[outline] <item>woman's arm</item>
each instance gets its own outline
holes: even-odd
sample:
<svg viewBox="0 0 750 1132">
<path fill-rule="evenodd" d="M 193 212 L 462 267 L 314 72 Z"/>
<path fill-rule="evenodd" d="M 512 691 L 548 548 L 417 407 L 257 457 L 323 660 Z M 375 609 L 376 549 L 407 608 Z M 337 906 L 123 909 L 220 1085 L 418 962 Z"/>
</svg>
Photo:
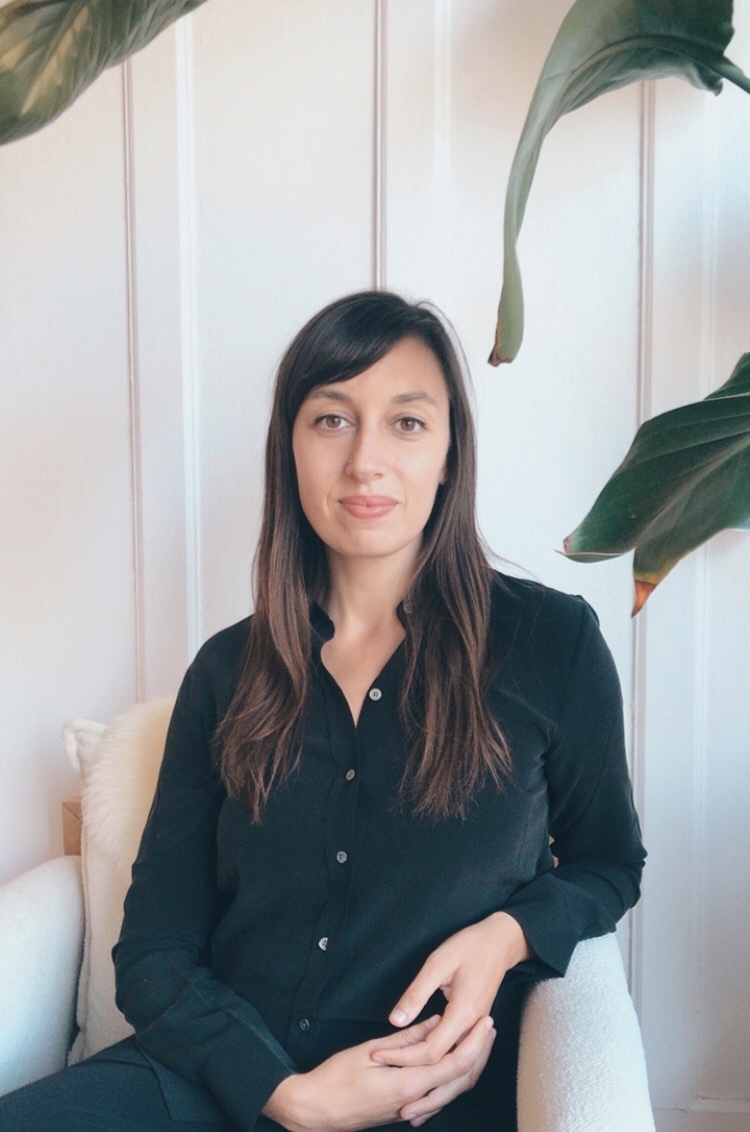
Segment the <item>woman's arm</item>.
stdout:
<svg viewBox="0 0 750 1132">
<path fill-rule="evenodd" d="M 646 855 L 634 806 L 626 758 L 621 690 L 614 662 L 598 627 L 596 616 L 583 599 L 578 599 L 580 611 L 579 631 L 557 717 L 555 732 L 544 762 L 548 788 L 549 826 L 557 866 L 518 889 L 503 906 L 521 925 L 535 958 L 520 967 L 530 977 L 563 976 L 578 941 L 614 931 L 617 922 L 640 896 L 640 879 Z"/>
<path fill-rule="evenodd" d="M 135 1029 L 138 1042 L 146 1052 L 187 1079 L 207 1087 L 230 1118 L 244 1131 L 252 1129 L 266 1099 L 295 1067 L 254 1008 L 213 975 L 208 963 L 210 938 L 222 910 L 216 882 L 216 823 L 225 796 L 211 757 L 209 744 L 214 709 L 208 681 L 201 679 L 198 659 L 183 681 L 170 726 L 157 791 L 133 871 L 120 940 L 114 950 L 118 1005 Z"/>
<path fill-rule="evenodd" d="M 426 1037 L 423 1046 L 390 1051 L 388 1063 L 404 1065 L 442 1055 L 480 1015 L 489 1011 L 503 978 L 512 967 L 529 978 L 562 975 L 579 940 L 613 931 L 617 920 L 637 901 L 644 856 L 625 758 L 620 687 L 613 662 L 591 609 L 578 598 L 578 625 L 567 679 L 561 696 L 554 737 L 545 759 L 553 848 L 560 864 L 516 890 L 501 911 L 451 937 L 433 953 L 395 1007 L 390 1019 L 394 1025 L 408 1025 L 438 987 L 448 1000 L 442 1023 Z"/>
</svg>

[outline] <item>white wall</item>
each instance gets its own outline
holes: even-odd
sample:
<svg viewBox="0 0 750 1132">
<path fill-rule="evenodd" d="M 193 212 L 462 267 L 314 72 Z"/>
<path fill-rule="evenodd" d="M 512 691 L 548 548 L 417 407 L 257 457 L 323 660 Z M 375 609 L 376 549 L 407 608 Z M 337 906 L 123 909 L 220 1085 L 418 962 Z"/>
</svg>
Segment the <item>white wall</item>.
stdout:
<svg viewBox="0 0 750 1132">
<path fill-rule="evenodd" d="M 123 67 L 102 77 L 66 115 L 37 135 L 0 149 L 0 417 L 1 609 L 0 881 L 60 850 L 59 799 L 77 788 L 60 747 L 60 727 L 72 715 L 107 718 L 130 702 L 172 690 L 200 641 L 249 609 L 249 562 L 257 528 L 263 439 L 271 375 L 286 341 L 328 299 L 356 288 L 382 284 L 441 304 L 460 332 L 474 376 L 481 447 L 480 520 L 493 548 L 554 586 L 583 593 L 597 608 L 620 669 L 631 726 L 635 782 L 651 857 L 644 902 L 621 936 L 642 1018 L 661 1132 L 733 1132 L 750 1129 L 750 1016 L 735 987 L 749 984 L 750 889 L 734 862 L 747 856 L 749 630 L 747 536 L 728 533 L 678 567 L 633 626 L 629 561 L 582 568 L 556 553 L 624 453 L 640 418 L 701 396 L 724 381 L 747 347 L 750 103 L 733 88 L 716 100 L 675 81 L 617 92 L 560 122 L 545 145 L 521 240 L 527 311 L 526 343 L 513 367 L 488 368 L 501 275 L 502 200 L 513 151 L 540 66 L 569 2 L 510 0 L 212 0 Z M 750 69 L 749 0 L 738 0 L 732 56 Z"/>
</svg>

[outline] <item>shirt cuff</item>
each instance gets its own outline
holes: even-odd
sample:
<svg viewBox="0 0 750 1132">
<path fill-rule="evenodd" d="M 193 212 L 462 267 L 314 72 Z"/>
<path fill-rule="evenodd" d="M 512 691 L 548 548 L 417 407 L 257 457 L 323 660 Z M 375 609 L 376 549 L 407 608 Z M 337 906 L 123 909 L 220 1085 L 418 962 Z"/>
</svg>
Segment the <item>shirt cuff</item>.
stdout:
<svg viewBox="0 0 750 1132">
<path fill-rule="evenodd" d="M 296 1071 L 294 1064 L 282 1048 L 269 1036 L 269 1041 L 248 1041 L 247 1028 L 238 1020 L 204 1064 L 201 1075 L 205 1084 L 228 1117 L 243 1132 L 252 1132 L 264 1106 L 281 1081 Z"/>
<path fill-rule="evenodd" d="M 583 939 L 606 934 L 615 930 L 615 921 L 598 902 L 581 889 L 558 878 L 551 872 L 539 877 L 517 890 L 502 909 L 518 921 L 535 956 L 517 965 L 513 970 L 517 975 L 536 979 L 564 976 L 576 945 Z"/>
</svg>

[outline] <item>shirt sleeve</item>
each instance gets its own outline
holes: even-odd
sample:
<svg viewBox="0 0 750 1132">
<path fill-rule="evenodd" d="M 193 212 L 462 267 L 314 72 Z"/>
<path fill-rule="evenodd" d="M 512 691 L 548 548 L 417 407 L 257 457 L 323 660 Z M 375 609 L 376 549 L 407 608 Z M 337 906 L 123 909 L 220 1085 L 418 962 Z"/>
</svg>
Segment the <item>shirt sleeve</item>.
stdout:
<svg viewBox="0 0 750 1132">
<path fill-rule="evenodd" d="M 114 951 L 118 1006 L 134 1028 L 137 1042 L 145 1052 L 189 1081 L 206 1087 L 233 1123 L 244 1132 L 251 1132 L 270 1094 L 295 1067 L 251 1004 L 214 976 L 210 968 L 210 940 L 223 908 L 216 881 L 216 833 L 219 814 L 225 794 L 211 756 L 207 719 L 212 713 L 212 699 L 192 666 L 185 677 L 176 702 L 155 797 L 133 871 L 132 883 L 126 898 L 122 933 Z"/>
<path fill-rule="evenodd" d="M 599 629 L 595 613 L 579 598 L 581 613 L 577 642 L 558 713 L 557 726 L 545 760 L 549 809 L 549 829 L 557 865 L 514 892 L 504 908 L 521 924 L 535 958 L 517 967 L 517 973 L 535 978 L 564 975 L 577 942 L 611 932 L 624 913 L 638 901 L 640 879 L 645 857 L 626 761 L 621 690 L 613 660 Z"/>
</svg>

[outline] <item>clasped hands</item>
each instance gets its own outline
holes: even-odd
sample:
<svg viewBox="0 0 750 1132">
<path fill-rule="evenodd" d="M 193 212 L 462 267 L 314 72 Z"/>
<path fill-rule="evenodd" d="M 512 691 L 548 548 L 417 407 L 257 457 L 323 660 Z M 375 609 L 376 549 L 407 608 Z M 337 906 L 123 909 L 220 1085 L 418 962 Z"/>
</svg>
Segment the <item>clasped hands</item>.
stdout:
<svg viewBox="0 0 750 1132">
<path fill-rule="evenodd" d="M 518 922 L 505 912 L 498 912 L 450 937 L 433 952 L 392 1010 L 389 1020 L 400 1032 L 343 1050 L 306 1073 L 294 1074 L 281 1082 L 262 1111 L 290 1132 L 352 1132 L 402 1120 L 419 1127 L 464 1091 L 473 1087 L 487 1063 L 496 1033 L 489 1012 L 507 970 L 532 954 Z M 439 988 L 447 999 L 444 1013 L 414 1025 L 414 1020 Z"/>
</svg>

